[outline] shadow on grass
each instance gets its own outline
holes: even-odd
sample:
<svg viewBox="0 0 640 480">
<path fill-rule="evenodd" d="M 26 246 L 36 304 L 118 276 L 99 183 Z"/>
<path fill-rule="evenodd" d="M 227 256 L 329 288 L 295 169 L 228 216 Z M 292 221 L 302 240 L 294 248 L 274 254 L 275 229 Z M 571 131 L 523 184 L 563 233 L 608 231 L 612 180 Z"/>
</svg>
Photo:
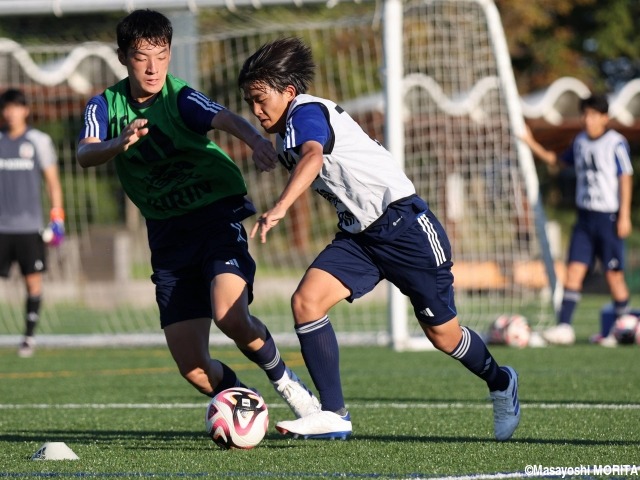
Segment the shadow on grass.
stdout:
<svg viewBox="0 0 640 480">
<path fill-rule="evenodd" d="M 206 434 L 189 431 L 132 431 L 110 430 L 38 430 L 18 432 L 7 434 L 0 434 L 0 442 L 18 443 L 23 442 L 41 442 L 93 443 L 131 442 L 131 448 L 154 450 L 176 449 L 177 444 L 184 443 L 186 448 L 207 450 L 212 447 L 217 448 L 213 443 L 200 442 L 207 439 Z M 438 443 L 442 444 L 451 443 L 497 443 L 493 437 L 440 436 L 430 435 L 364 435 L 354 434 L 348 441 L 366 441 L 390 443 Z M 640 446 L 640 440 L 607 440 L 564 438 L 532 438 L 522 437 L 517 434 L 515 438 L 507 443 L 539 445 L 608 446 Z M 280 448 L 309 445 L 319 442 L 327 443 L 327 440 L 296 440 L 285 437 L 277 433 L 267 433 L 264 440 L 288 442 L 286 446 L 281 444 L 270 445 L 266 448 Z M 199 442 L 194 448 L 194 442 Z"/>
<path fill-rule="evenodd" d="M 45 442 L 64 442 L 70 444 L 98 444 L 120 442 L 129 442 L 132 448 L 154 450 L 176 449 L 179 444 L 183 444 L 190 450 L 198 449 L 207 450 L 211 448 L 219 449 L 213 442 L 207 442 L 208 438 L 205 433 L 189 431 L 135 431 L 93 430 L 89 431 L 75 430 L 39 430 L 31 431 L 16 432 L 9 434 L 0 434 L 0 442 L 15 443 L 35 442 L 40 444 Z M 265 440 L 274 441 L 288 439 L 277 433 L 267 433 Z M 195 447 L 193 442 L 198 442 Z"/>
<path fill-rule="evenodd" d="M 392 404 L 422 405 L 426 408 L 444 409 L 449 405 L 465 408 L 477 409 L 479 407 L 491 409 L 492 406 L 488 392 L 485 398 L 428 398 L 424 397 L 418 398 L 398 398 L 400 397 L 389 398 L 349 397 L 349 403 L 356 405 L 360 404 L 365 405 L 372 403 L 394 405 Z M 618 408 L 632 410 L 640 409 L 640 402 L 614 401 L 604 400 L 558 399 L 540 400 L 542 399 L 531 400 L 523 399 L 520 395 L 520 402 L 524 407 L 544 409 L 554 408 L 556 405 L 560 410 L 564 405 L 570 409 L 581 410 L 580 405 L 585 405 L 585 408 L 589 408 L 605 410 L 614 410 Z"/>
<path fill-rule="evenodd" d="M 392 443 L 405 442 L 415 443 L 419 442 L 426 443 L 496 443 L 542 445 L 559 445 L 564 446 L 568 445 L 579 446 L 640 446 L 640 441 L 612 440 L 601 440 L 566 438 L 549 439 L 539 438 L 526 438 L 518 437 L 516 432 L 516 437 L 506 442 L 498 442 L 492 437 L 479 438 L 475 437 L 449 436 L 402 436 L 354 435 L 350 441 L 365 440 L 381 442 L 388 442 Z"/>
</svg>

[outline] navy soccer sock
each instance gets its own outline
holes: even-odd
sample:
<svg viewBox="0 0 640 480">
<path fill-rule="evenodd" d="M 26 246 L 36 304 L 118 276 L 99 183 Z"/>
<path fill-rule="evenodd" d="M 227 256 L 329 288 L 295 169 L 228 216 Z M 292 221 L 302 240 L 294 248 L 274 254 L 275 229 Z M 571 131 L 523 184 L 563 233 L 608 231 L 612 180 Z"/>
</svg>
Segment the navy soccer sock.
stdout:
<svg viewBox="0 0 640 480">
<path fill-rule="evenodd" d="M 490 391 L 502 391 L 508 389 L 510 378 L 507 372 L 499 367 L 497 363 L 478 334 L 466 327 L 461 327 L 462 333 L 462 337 L 456 348 L 448 355 L 460 361 L 466 368 L 486 382 Z"/>
<path fill-rule="evenodd" d="M 613 305 L 616 317 L 619 317 L 627 313 L 628 313 L 629 308 L 628 307 L 629 303 L 629 299 L 627 299 L 623 301 L 613 301 Z"/>
<path fill-rule="evenodd" d="M 258 350 L 254 352 L 253 351 L 241 350 L 244 355 L 250 360 L 258 365 L 262 369 L 264 370 L 269 379 L 273 382 L 279 380 L 284 376 L 285 370 L 285 365 L 270 333 L 267 328 L 265 341 L 264 345 Z"/>
<path fill-rule="evenodd" d="M 558 323 L 562 323 L 571 324 L 574 311 L 577 305 L 581 298 L 581 294 L 579 291 L 566 289 L 564 292 L 560 310 L 558 318 Z"/>
<path fill-rule="evenodd" d="M 247 388 L 238 378 L 235 372 L 225 364 L 220 361 L 223 371 L 223 376 L 220 382 L 208 396 L 213 397 L 222 391 L 227 389 L 236 387 Z"/>
<path fill-rule="evenodd" d="M 332 411 L 342 414 L 346 413 L 341 383 L 339 367 L 339 349 L 336 336 L 328 317 L 324 315 L 321 319 L 296 326 L 295 330 L 300 342 L 302 355 L 310 375 L 319 394 L 323 410 Z"/>
</svg>

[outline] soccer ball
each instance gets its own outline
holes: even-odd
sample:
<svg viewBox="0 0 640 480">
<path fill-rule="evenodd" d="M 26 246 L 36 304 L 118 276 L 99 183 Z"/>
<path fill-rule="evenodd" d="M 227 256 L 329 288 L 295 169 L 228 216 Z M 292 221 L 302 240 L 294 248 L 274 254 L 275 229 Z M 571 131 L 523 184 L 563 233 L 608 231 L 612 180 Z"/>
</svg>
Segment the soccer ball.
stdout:
<svg viewBox="0 0 640 480">
<path fill-rule="evenodd" d="M 509 315 L 505 314 L 498 317 L 493 323 L 490 328 L 488 339 L 489 343 L 500 344 L 505 344 L 512 347 L 523 348 L 528 345 L 531 335 L 531 329 L 527 320 L 524 316 L 517 314 Z"/>
<path fill-rule="evenodd" d="M 505 331 L 505 343 L 510 346 L 520 348 L 526 347 L 529 343 L 531 332 L 530 326 L 526 318 L 521 315 L 512 315 Z"/>
<path fill-rule="evenodd" d="M 217 445 L 224 449 L 251 449 L 259 444 L 267 432 L 269 421 L 268 409 L 262 397 L 254 391 L 244 388 L 231 388 L 218 393 L 210 402 L 207 408 L 205 419 L 206 432 Z"/>
<path fill-rule="evenodd" d="M 636 336 L 639 320 L 635 315 L 625 314 L 617 318 L 612 328 L 612 332 L 614 336 L 619 344 L 633 344 L 636 340 Z"/>
<path fill-rule="evenodd" d="M 488 332 L 487 337 L 487 343 L 492 344 L 505 344 L 504 332 L 509 322 L 510 316 L 508 315 L 500 315 L 491 325 Z"/>
</svg>

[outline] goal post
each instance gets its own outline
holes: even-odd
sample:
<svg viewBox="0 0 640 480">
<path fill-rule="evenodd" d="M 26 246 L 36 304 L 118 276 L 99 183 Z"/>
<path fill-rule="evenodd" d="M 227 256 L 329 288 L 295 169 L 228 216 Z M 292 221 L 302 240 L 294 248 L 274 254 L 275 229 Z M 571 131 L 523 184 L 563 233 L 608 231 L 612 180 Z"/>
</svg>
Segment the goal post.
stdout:
<svg viewBox="0 0 640 480">
<path fill-rule="evenodd" d="M 550 297 L 557 300 L 561 292 L 546 234 L 546 220 L 539 193 L 538 177 L 530 150 L 518 139 L 525 127 L 500 15 L 492 0 L 421 0 L 406 3 L 399 0 L 386 0 L 384 6 L 385 83 L 387 147 L 401 163 L 444 224 L 452 242 L 458 313 L 460 322 L 482 330 L 503 313 L 525 313 L 534 325 L 548 321 L 552 313 Z M 410 323 L 416 324 L 407 301 L 397 288 L 390 286 L 389 297 L 391 343 L 395 350 L 433 349 L 419 328 L 410 329 Z M 419 180 L 411 174 L 419 167 Z M 486 240 L 485 245 L 477 238 L 482 235 Z M 532 282 L 532 271 L 539 277 Z"/>
<path fill-rule="evenodd" d="M 404 112 L 404 90 L 403 86 L 404 70 L 402 53 L 403 49 L 403 0 L 384 0 L 383 27 L 384 59 L 384 90 L 386 119 L 385 130 L 386 146 L 393 156 L 404 170 L 404 162 L 405 134 L 403 118 Z M 408 327 L 409 317 L 407 310 L 407 298 L 393 285 L 388 283 L 390 332 L 392 346 L 397 350 L 406 349 L 411 338 Z M 424 336 L 425 348 L 431 343 Z"/>
</svg>

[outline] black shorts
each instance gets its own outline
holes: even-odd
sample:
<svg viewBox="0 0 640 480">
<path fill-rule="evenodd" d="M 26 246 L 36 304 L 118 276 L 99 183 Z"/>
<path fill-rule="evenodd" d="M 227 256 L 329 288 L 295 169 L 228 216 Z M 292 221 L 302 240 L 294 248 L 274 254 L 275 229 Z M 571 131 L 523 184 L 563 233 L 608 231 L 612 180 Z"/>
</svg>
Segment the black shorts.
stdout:
<svg viewBox="0 0 640 480">
<path fill-rule="evenodd" d="M 39 233 L 13 234 L 0 233 L 0 277 L 7 277 L 11 266 L 14 262 L 18 262 L 22 274 L 27 275 L 46 271 L 46 252 L 43 240 Z"/>
<path fill-rule="evenodd" d="M 240 277 L 247 283 L 250 303 L 253 297 L 253 287 L 256 265 L 248 250 L 248 236 L 240 221 L 255 213 L 254 206 L 242 198 L 235 197 L 221 201 L 209 206 L 182 216 L 163 220 L 147 220 L 153 274 L 151 278 L 156 287 L 156 299 L 159 309 L 162 328 L 174 323 L 195 318 L 212 318 L 211 295 L 210 291 L 212 278 L 223 273 L 231 273 Z"/>
</svg>

